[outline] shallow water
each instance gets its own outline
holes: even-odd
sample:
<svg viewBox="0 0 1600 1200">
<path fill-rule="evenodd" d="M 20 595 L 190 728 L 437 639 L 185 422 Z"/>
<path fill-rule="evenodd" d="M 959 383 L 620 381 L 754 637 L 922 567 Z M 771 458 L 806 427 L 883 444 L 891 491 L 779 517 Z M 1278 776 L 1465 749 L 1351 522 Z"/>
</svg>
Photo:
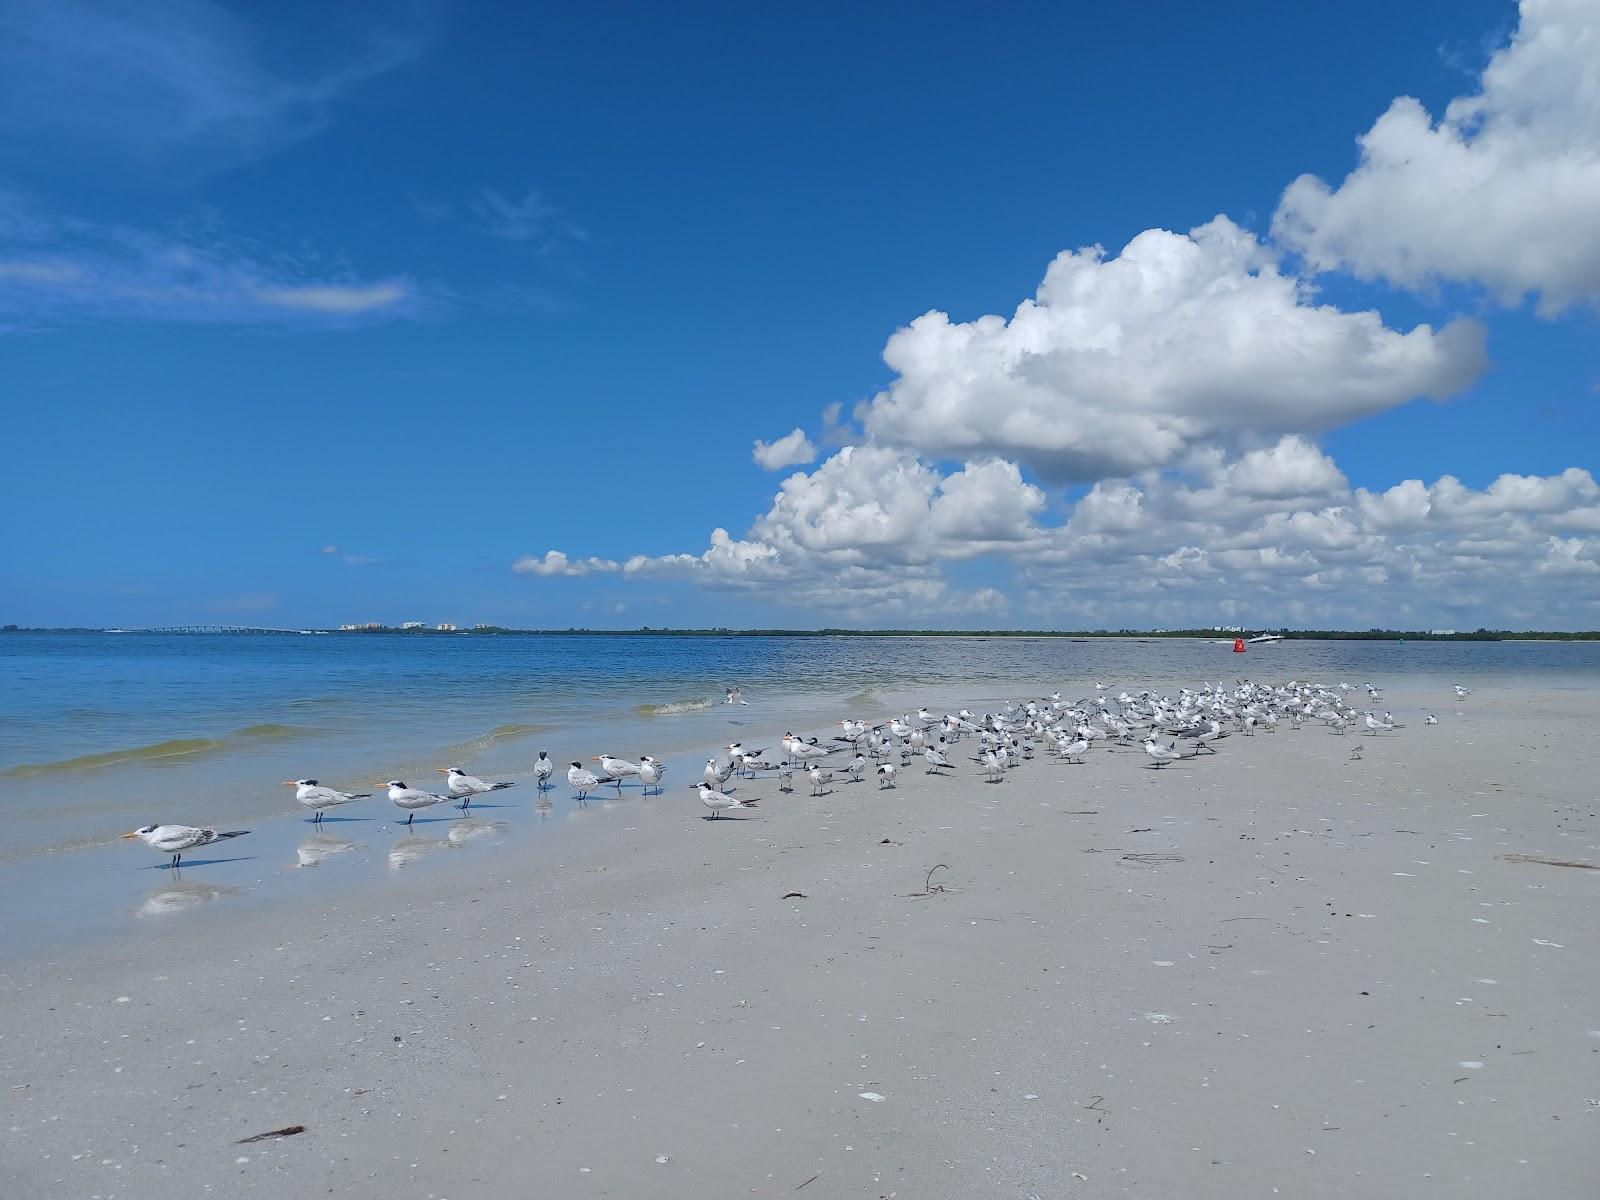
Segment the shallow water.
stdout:
<svg viewBox="0 0 1600 1200">
<path fill-rule="evenodd" d="M 1062 690 L 1081 695 L 1099 678 L 1119 687 L 1168 686 L 1241 676 L 1391 682 L 1410 680 L 1566 687 L 1600 683 L 1600 643 L 1284 642 L 1233 655 L 1228 643 L 1162 639 L 521 636 L 13 634 L 0 637 L 0 808 L 8 827 L 0 862 L 100 843 L 147 821 L 236 822 L 295 810 L 279 780 L 311 776 L 336 786 L 366 790 L 394 777 L 429 787 L 440 765 L 465 765 L 484 773 L 526 773 L 541 749 L 562 763 L 601 752 L 667 755 L 778 735 L 788 726 L 814 728 L 845 714 L 867 716 L 960 690 L 966 703 Z M 748 704 L 730 707 L 720 700 L 727 685 L 740 687 Z"/>
<path fill-rule="evenodd" d="M 472 869 L 485 855 L 603 833 L 641 799 L 640 788 L 604 789 L 587 808 L 576 807 L 563 777 L 542 797 L 531 785 L 530 766 L 541 749 L 561 764 L 607 751 L 633 758 L 647 751 L 668 761 L 667 792 L 649 801 L 699 815 L 687 789 L 707 755 L 736 739 L 753 749 L 772 746 L 784 730 L 822 732 L 841 716 L 872 718 L 925 705 L 941 712 L 1061 691 L 1071 698 L 1093 693 L 1097 679 L 1115 688 L 1170 687 L 1243 677 L 1377 683 L 1394 689 L 1384 702 L 1405 719 L 1435 706 L 1459 719 L 1492 719 L 1496 695 L 1592 687 L 1600 682 L 1600 645 L 1556 643 L 1279 643 L 1235 656 L 1229 643 L 1136 639 L 503 637 L 487 638 L 15 635 L 0 638 L 0 807 L 9 833 L 0 857 L 0 906 L 21 918 L 0 924 L 0 953 L 50 951 L 107 936 L 149 935 L 202 913 L 240 913 L 314 895 L 331 904 L 345 888 L 390 887 L 419 873 Z M 437 788 L 445 763 L 523 785 L 481 800 L 468 815 L 442 805 L 403 827 L 381 791 L 389 777 Z M 161 857 L 116 835 L 151 821 L 249 828 L 252 836 L 190 856 L 182 872 L 168 872 Z M 305 776 L 378 794 L 312 825 L 278 781 Z M 1478 704 L 1457 705 L 1449 688 L 1456 681 L 1484 690 Z M 740 686 L 748 703 L 730 707 L 718 699 L 726 685 Z"/>
</svg>

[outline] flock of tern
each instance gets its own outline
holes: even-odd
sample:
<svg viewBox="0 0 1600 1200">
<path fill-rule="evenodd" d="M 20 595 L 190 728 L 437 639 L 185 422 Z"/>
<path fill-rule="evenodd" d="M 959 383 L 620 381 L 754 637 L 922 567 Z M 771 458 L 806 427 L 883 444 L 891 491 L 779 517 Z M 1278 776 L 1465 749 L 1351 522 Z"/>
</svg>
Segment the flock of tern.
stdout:
<svg viewBox="0 0 1600 1200">
<path fill-rule="evenodd" d="M 920 757 L 927 775 L 942 776 L 956 769 L 965 742 L 987 783 L 1002 783 L 1009 771 L 1042 752 L 1070 765 L 1083 765 L 1091 749 L 1140 744 L 1152 770 L 1216 751 L 1216 743 L 1236 733 L 1246 736 L 1315 724 L 1339 736 L 1358 726 L 1373 737 L 1402 728 L 1390 713 L 1351 704 L 1349 683 L 1334 687 L 1295 681 L 1270 686 L 1240 679 L 1231 689 L 1220 682 L 1163 696 L 1147 690 L 1108 697 L 1109 685 L 1097 682 L 1094 696 L 1067 702 L 1058 691 L 1038 700 L 1008 702 L 998 712 L 977 714 L 965 709 L 940 716 L 924 708 L 874 724 L 846 718 L 828 742 L 786 733 L 780 743 L 781 758 L 736 742 L 726 745 L 727 761 L 709 757 L 699 781 L 690 785 L 713 820 L 729 810 L 756 808 L 757 800 L 736 797 L 730 780 L 776 774 L 780 791 L 793 791 L 796 774 L 804 774 L 812 795 L 825 795 L 839 775 L 859 783 L 871 771 L 880 789 L 894 788 L 899 773 Z M 580 805 L 599 789 L 637 779 L 647 795 L 659 792 L 666 765 L 649 754 L 634 762 L 605 753 L 593 757 L 594 769 L 572 760 L 565 775 Z M 386 796 L 413 823 L 417 811 L 453 801 L 465 812 L 476 797 L 514 786 L 512 781 L 489 781 L 449 766 L 444 792 L 432 792 L 390 779 Z M 163 823 L 124 833 L 171 857 L 169 866 L 179 867 L 183 853 L 248 833 Z M 341 791 L 306 778 L 284 782 L 317 824 L 328 809 L 370 798 L 373 793 Z M 550 790 L 556 767 L 547 752 L 540 752 L 532 772 L 539 792 Z M 1381 692 L 1371 683 L 1364 685 L 1369 701 L 1381 701 Z M 1464 700 L 1472 690 L 1455 684 L 1455 698 Z M 746 703 L 734 688 L 725 703 Z"/>
</svg>

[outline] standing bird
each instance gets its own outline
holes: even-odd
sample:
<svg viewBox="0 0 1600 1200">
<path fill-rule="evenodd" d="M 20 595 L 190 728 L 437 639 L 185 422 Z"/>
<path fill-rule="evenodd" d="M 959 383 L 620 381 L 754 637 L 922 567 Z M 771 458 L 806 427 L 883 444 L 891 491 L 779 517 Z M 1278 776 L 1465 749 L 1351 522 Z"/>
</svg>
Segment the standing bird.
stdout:
<svg viewBox="0 0 1600 1200">
<path fill-rule="evenodd" d="M 867 758 L 859 752 L 846 769 L 854 782 L 862 782 L 867 765 Z"/>
<path fill-rule="evenodd" d="M 811 782 L 813 796 L 825 794 L 834 777 L 831 771 L 824 771 L 814 762 L 809 768 L 807 772 Z"/>
<path fill-rule="evenodd" d="M 464 810 L 469 806 L 473 797 L 514 786 L 512 782 L 490 782 L 468 774 L 456 767 L 436 769 L 439 773 L 447 773 L 447 788 L 451 795 L 463 799 L 460 807 Z"/>
<path fill-rule="evenodd" d="M 581 762 L 573 761 L 570 765 L 567 775 L 569 783 L 577 791 L 577 798 L 580 803 L 585 803 L 589 792 L 598 787 L 601 781 L 590 771 L 582 766 Z"/>
<path fill-rule="evenodd" d="M 936 774 L 942 769 L 949 769 L 952 765 L 941 751 L 930 746 L 924 752 L 924 757 L 928 765 L 924 774 Z"/>
<path fill-rule="evenodd" d="M 829 753 L 828 749 L 805 741 L 791 734 L 785 736 L 784 747 L 791 759 L 803 764 L 808 764 L 813 761 L 825 758 Z"/>
<path fill-rule="evenodd" d="M 360 799 L 370 797 L 371 793 L 349 793 L 322 786 L 313 778 L 284 782 L 284 786 L 296 786 L 296 800 L 301 806 L 314 811 L 312 823 L 321 823 L 324 810 Z"/>
<path fill-rule="evenodd" d="M 446 803 L 453 797 L 446 795 L 442 795 L 408 787 L 403 781 L 393 780 L 388 782 L 388 797 L 396 806 L 409 813 L 406 825 L 412 825 L 416 811 L 441 803 Z"/>
<path fill-rule="evenodd" d="M 192 849 L 244 835 L 250 831 L 218 831 L 213 829 L 192 827 L 184 825 L 149 825 L 122 835 L 122 839 L 138 838 L 154 849 L 172 856 L 168 868 L 175 869 L 180 866 L 182 854 Z"/>
<path fill-rule="evenodd" d="M 555 765 L 546 752 L 541 751 L 534 768 L 538 790 L 543 791 L 549 788 Z"/>
<path fill-rule="evenodd" d="M 1154 768 L 1159 768 L 1179 759 L 1181 755 L 1175 748 L 1158 742 L 1154 737 L 1150 737 L 1143 744 L 1145 752 L 1152 760 Z"/>
<path fill-rule="evenodd" d="M 1426 717 L 1425 724 L 1430 725 L 1438 725 L 1438 718 L 1434 715 L 1430 714 Z"/>
<path fill-rule="evenodd" d="M 710 819 L 716 819 L 723 810 L 753 808 L 757 805 L 757 800 L 742 801 L 732 796 L 714 789 L 704 784 L 691 785 L 692 790 L 698 790 L 702 804 L 710 811 Z"/>
<path fill-rule="evenodd" d="M 1471 689 L 1465 687 L 1461 685 L 1453 685 L 1455 694 L 1458 699 L 1463 699 L 1471 694 Z"/>
<path fill-rule="evenodd" d="M 1083 756 L 1089 748 L 1089 741 L 1081 737 L 1061 747 L 1061 752 L 1064 760 L 1071 765 L 1076 758 L 1076 765 L 1081 765 L 1084 761 Z"/>
<path fill-rule="evenodd" d="M 998 783 L 1003 781 L 1004 768 L 995 751 L 991 749 L 985 751 L 982 759 L 986 774 L 986 782 Z"/>
<path fill-rule="evenodd" d="M 598 761 L 606 776 L 599 781 L 606 783 L 614 783 L 620 796 L 623 778 L 637 776 L 640 772 L 637 764 L 606 754 L 594 756 L 593 761 Z"/>
<path fill-rule="evenodd" d="M 897 771 L 896 765 L 892 763 L 882 763 L 877 768 L 880 790 L 895 787 L 894 781 Z"/>
<path fill-rule="evenodd" d="M 734 774 L 734 764 L 731 762 L 725 766 L 718 763 L 714 757 L 707 759 L 702 775 L 703 782 L 714 788 L 719 788 Z"/>
<path fill-rule="evenodd" d="M 660 780 L 665 769 L 664 765 L 649 755 L 643 755 L 639 765 L 639 776 L 644 788 L 644 794 L 648 796 L 652 787 L 656 788 L 657 794 L 660 793 Z"/>
</svg>

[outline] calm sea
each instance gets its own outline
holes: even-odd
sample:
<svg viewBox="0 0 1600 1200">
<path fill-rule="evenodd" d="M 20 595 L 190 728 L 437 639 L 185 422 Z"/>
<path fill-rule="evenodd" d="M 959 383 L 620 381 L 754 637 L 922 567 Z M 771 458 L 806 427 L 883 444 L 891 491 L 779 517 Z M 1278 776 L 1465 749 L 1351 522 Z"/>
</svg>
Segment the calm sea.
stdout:
<svg viewBox="0 0 1600 1200">
<path fill-rule="evenodd" d="M 667 755 L 720 746 L 733 739 L 764 746 L 788 727 L 816 729 L 842 715 L 869 717 L 916 705 L 977 704 L 1059 690 L 1081 696 L 1102 679 L 1114 687 L 1175 686 L 1240 676 L 1397 684 L 1586 687 L 1600 682 L 1600 644 L 1285 642 L 1234 656 L 1226 644 L 1158 639 L 804 638 L 611 636 L 146 635 L 0 634 L 0 810 L 8 827 L 0 861 L 98 843 L 147 820 L 238 821 L 294 810 L 281 780 L 311 776 L 340 787 L 371 787 L 393 777 L 433 787 L 436 766 L 465 765 L 486 774 L 526 772 L 541 749 L 562 762 L 599 753 Z M 740 686 L 749 705 L 733 708 L 720 703 L 726 686 Z"/>
</svg>

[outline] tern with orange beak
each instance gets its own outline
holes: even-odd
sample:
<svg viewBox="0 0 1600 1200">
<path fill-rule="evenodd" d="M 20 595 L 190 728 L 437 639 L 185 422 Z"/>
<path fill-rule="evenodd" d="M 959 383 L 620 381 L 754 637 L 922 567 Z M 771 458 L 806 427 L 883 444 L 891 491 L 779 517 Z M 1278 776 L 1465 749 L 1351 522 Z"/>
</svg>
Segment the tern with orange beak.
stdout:
<svg viewBox="0 0 1600 1200">
<path fill-rule="evenodd" d="M 149 825 L 122 835 L 122 839 L 138 839 L 158 851 L 171 855 L 170 868 L 175 869 L 179 867 L 183 853 L 196 848 L 245 835 L 250 831 L 221 831 L 178 824 L 165 825 Z"/>
<path fill-rule="evenodd" d="M 349 793 L 320 785 L 317 780 L 310 778 L 283 782 L 284 786 L 296 787 L 296 800 L 303 807 L 313 811 L 312 823 L 321 823 L 325 809 L 349 803 L 356 800 L 370 797 L 371 793 Z"/>
</svg>

